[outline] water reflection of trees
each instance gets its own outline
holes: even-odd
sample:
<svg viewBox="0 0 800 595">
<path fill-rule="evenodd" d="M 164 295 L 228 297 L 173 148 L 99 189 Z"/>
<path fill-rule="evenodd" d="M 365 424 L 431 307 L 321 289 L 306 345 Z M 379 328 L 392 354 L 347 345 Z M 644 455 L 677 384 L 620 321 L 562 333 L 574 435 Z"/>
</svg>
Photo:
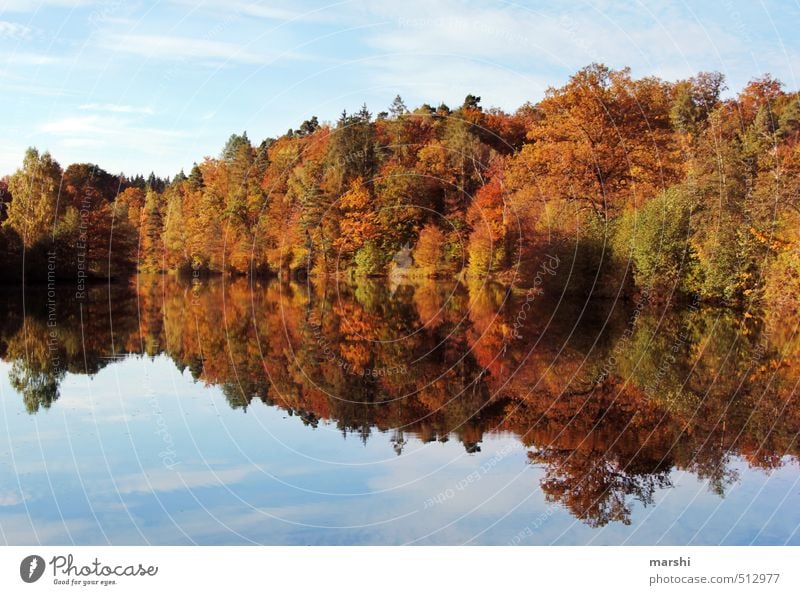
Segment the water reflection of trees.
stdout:
<svg viewBox="0 0 800 595">
<path fill-rule="evenodd" d="M 5 355 L 12 363 L 9 375 L 10 385 L 22 395 L 27 411 L 32 414 L 41 408 L 49 408 L 59 395 L 59 385 L 65 374 L 65 370 L 61 366 L 63 348 L 59 348 L 58 344 L 42 341 L 40 337 L 50 337 L 50 332 L 41 321 L 27 317 L 18 331 L 7 343 Z M 51 338 L 57 341 L 57 335 Z"/>
<path fill-rule="evenodd" d="M 41 408 L 48 408 L 59 398 L 59 387 L 67 372 L 92 375 L 115 360 L 114 351 L 124 344 L 137 328 L 135 303 L 136 295 L 128 286 L 91 287 L 85 300 L 75 301 L 73 291 L 62 288 L 57 299 L 48 301 L 46 292 L 39 288 L 32 288 L 23 299 L 20 289 L 5 289 L 0 294 L 5 316 L 0 319 L 0 357 L 11 364 L 9 379 L 12 387 L 22 395 L 28 412 L 35 413 Z M 109 303 L 114 303 L 113 322 L 110 314 Z"/>
<path fill-rule="evenodd" d="M 630 304 L 549 302 L 544 296 L 516 295 L 499 286 L 440 286 L 430 282 L 390 287 L 380 282 L 298 285 L 276 282 L 205 280 L 185 283 L 170 277 L 142 278 L 131 287 L 95 288 L 86 302 L 57 299 L 56 324 L 48 327 L 48 304 L 29 298 L 24 315 L 17 295 L 4 295 L 7 315 L 0 326 L 0 356 L 11 363 L 10 380 L 32 414 L 58 399 L 58 387 L 66 372 L 93 374 L 122 354 L 166 355 L 198 381 L 220 387 L 231 408 L 245 410 L 255 401 L 282 408 L 311 428 L 328 422 L 366 442 L 374 432 L 391 432 L 391 445 L 399 455 L 410 436 L 425 441 L 458 439 L 468 452 L 477 452 L 486 432 L 512 431 L 528 449 L 530 462 L 545 469 L 541 487 L 549 501 L 566 506 L 575 516 L 594 527 L 613 522 L 629 523 L 634 503 L 651 504 L 658 489 L 669 487 L 672 469 L 690 471 L 721 496 L 736 478 L 730 460 L 736 454 L 758 468 L 771 469 L 798 455 L 795 440 L 800 421 L 794 390 L 798 377 L 797 340 L 767 316 L 764 322 L 728 311 L 693 307 L 664 312 L 652 306 L 633 319 Z"/>
</svg>

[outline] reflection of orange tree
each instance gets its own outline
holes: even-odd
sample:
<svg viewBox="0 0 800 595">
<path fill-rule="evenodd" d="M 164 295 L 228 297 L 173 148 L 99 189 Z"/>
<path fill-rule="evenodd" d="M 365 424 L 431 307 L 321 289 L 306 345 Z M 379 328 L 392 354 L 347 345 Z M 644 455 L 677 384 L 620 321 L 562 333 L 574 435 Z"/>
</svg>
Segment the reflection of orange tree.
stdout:
<svg viewBox="0 0 800 595">
<path fill-rule="evenodd" d="M 420 326 L 430 330 L 438 326 L 443 323 L 445 314 L 443 310 L 445 306 L 449 304 L 447 293 L 443 289 L 441 285 L 437 283 L 426 282 L 417 284 L 413 289 L 413 301 L 420 320 Z"/>
<path fill-rule="evenodd" d="M 201 290 L 191 291 L 174 280 L 168 280 L 165 289 L 163 310 L 165 334 L 165 350 L 180 366 L 189 366 L 194 377 L 221 386 L 232 407 L 247 406 L 253 398 L 266 400 L 269 385 L 260 356 L 256 327 L 269 320 L 263 308 L 257 308 L 253 315 L 253 307 L 261 304 L 265 288 L 259 284 L 239 283 L 225 283 L 224 287 L 218 286 L 216 291 Z M 261 330 L 263 336 L 272 337 Z M 269 345 L 261 342 L 262 348 Z"/>
<path fill-rule="evenodd" d="M 598 527 L 613 520 L 629 521 L 631 499 L 650 504 L 655 489 L 668 485 L 668 471 L 673 467 L 684 468 L 708 482 L 710 489 L 721 496 L 736 477 L 729 464 L 732 454 L 740 454 L 754 466 L 768 468 L 780 465 L 786 455 L 797 457 L 798 407 L 792 388 L 797 382 L 797 370 L 772 366 L 774 347 L 767 343 L 762 353 L 755 350 L 757 330 L 740 324 L 737 318 L 721 313 L 700 311 L 676 320 L 674 315 L 660 321 L 660 335 L 657 331 L 658 316 L 644 315 L 624 351 L 615 351 L 612 343 L 605 351 L 619 354 L 617 373 L 596 384 L 587 381 L 596 363 L 585 365 L 565 350 L 556 357 L 546 342 L 505 388 L 511 399 L 503 427 L 520 434 L 524 442 L 532 447 L 530 461 L 546 466 L 542 487 L 550 498 L 567 506 L 575 515 Z M 651 382 L 666 355 L 670 356 L 670 364 L 656 386 Z M 752 366 L 771 367 L 772 374 L 765 378 L 749 375 Z M 675 340 L 681 328 L 688 328 L 682 342 Z M 595 359 L 601 362 L 606 356 L 601 350 Z"/>
<path fill-rule="evenodd" d="M 620 462 L 612 458 L 605 452 L 562 450 L 548 447 L 530 454 L 531 462 L 547 465 L 547 473 L 542 482 L 542 488 L 550 502 L 562 502 L 578 519 L 593 527 L 601 527 L 615 520 L 630 525 L 631 506 L 628 499 L 635 499 L 646 505 L 652 504 L 656 489 L 670 487 L 668 467 L 659 469 L 651 460 L 638 472 L 631 469 L 631 461 Z"/>
<path fill-rule="evenodd" d="M 513 339 L 510 335 L 510 330 L 506 322 L 506 317 L 501 312 L 504 290 L 495 284 L 487 285 L 471 280 L 469 287 L 469 297 L 470 301 L 469 318 L 471 324 L 467 332 L 467 336 L 476 359 L 481 365 L 485 369 L 498 379 L 508 375 L 507 362 L 504 351 L 509 341 Z"/>
<path fill-rule="evenodd" d="M 157 276 L 148 276 L 142 275 L 137 278 L 137 304 L 139 327 L 138 336 L 131 336 L 127 348 L 129 352 L 146 354 L 153 357 L 161 353 L 164 347 L 163 328 L 164 323 L 163 298 L 166 291 L 162 281 L 167 279 Z"/>
<path fill-rule="evenodd" d="M 545 466 L 542 488 L 550 502 L 560 502 L 576 516 L 592 526 L 599 527 L 613 521 L 630 522 L 631 500 L 637 500 L 646 505 L 651 504 L 656 489 L 669 486 L 669 472 L 674 462 L 669 450 L 677 431 L 673 423 L 664 423 L 657 408 L 644 406 L 640 395 L 633 390 L 622 390 L 612 382 L 607 382 L 590 393 L 565 392 L 556 398 L 549 391 L 534 392 L 522 402 L 515 405 L 504 426 L 521 434 L 524 442 L 532 446 L 529 456 L 531 462 Z"/>
<path fill-rule="evenodd" d="M 45 307 L 31 307 L 23 322 L 12 303 L 1 329 L 4 358 L 13 362 L 12 380 L 32 412 L 56 399 L 62 369 L 91 374 L 109 361 L 103 357 L 112 353 L 108 318 L 113 318 L 115 350 L 154 355 L 165 352 L 179 367 L 205 383 L 220 386 L 232 408 L 245 408 L 255 400 L 282 408 L 313 427 L 323 419 L 366 440 L 374 430 L 394 432 L 393 444 L 398 453 L 411 435 L 424 441 L 458 439 L 470 453 L 478 450 L 485 432 L 512 431 L 530 449 L 530 461 L 546 466 L 542 487 L 547 495 L 593 526 L 629 521 L 634 502 L 651 503 L 656 489 L 668 486 L 670 469 L 684 469 L 707 481 L 713 491 L 722 494 L 732 480 L 731 458 L 738 454 L 757 467 L 772 468 L 799 454 L 796 440 L 800 419 L 794 388 L 798 380 L 796 344 L 776 330 L 766 332 L 759 322 L 716 310 L 643 312 L 631 328 L 628 315 L 609 312 L 575 322 L 580 309 L 545 297 L 533 301 L 521 333 L 511 338 L 509 329 L 525 296 L 510 296 L 500 286 L 446 288 L 417 280 L 393 289 L 371 279 L 337 287 L 212 277 L 193 286 L 171 276 L 140 277 L 136 294 L 114 295 L 112 313 L 106 296 L 96 296 L 83 305 L 83 329 L 76 303 L 60 305 L 57 329 L 60 369 L 51 365 Z"/>
</svg>

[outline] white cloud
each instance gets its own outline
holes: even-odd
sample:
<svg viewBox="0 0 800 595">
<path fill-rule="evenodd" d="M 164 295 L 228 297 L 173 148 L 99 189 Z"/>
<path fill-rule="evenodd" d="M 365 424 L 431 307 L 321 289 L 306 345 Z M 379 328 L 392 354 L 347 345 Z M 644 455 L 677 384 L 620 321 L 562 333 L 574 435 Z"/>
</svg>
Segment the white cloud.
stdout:
<svg viewBox="0 0 800 595">
<path fill-rule="evenodd" d="M 49 97 L 60 97 L 71 96 L 75 94 L 73 91 L 46 85 L 28 84 L 23 82 L 19 83 L 4 84 L 3 89 L 6 93 L 12 91 L 24 96 L 28 94 Z"/>
<path fill-rule="evenodd" d="M 73 162 L 88 161 L 97 161 L 99 155 L 106 155 L 102 166 L 117 171 L 128 171 L 138 168 L 149 171 L 160 157 L 174 155 L 181 151 L 190 133 L 186 131 L 137 125 L 136 116 L 132 119 L 129 114 L 94 114 L 82 116 L 69 116 L 44 122 L 36 128 L 37 133 L 43 136 L 52 152 L 58 155 L 70 155 L 68 160 Z M 36 139 L 32 140 L 33 144 L 40 142 Z M 107 157 L 113 154 L 116 160 Z"/>
<path fill-rule="evenodd" d="M 733 86 L 741 86 L 742 80 L 766 70 L 741 59 L 749 54 L 765 63 L 774 72 L 793 78 L 790 56 L 784 55 L 770 61 L 764 54 L 764 40 L 758 42 L 720 19 L 715 21 L 698 17 L 691 12 L 667 7 L 611 2 L 598 5 L 541 6 L 535 9 L 444 1 L 429 5 L 421 0 L 408 0 L 401 5 L 391 3 L 367 4 L 363 9 L 375 20 L 386 21 L 388 25 L 375 28 L 364 40 L 369 46 L 387 54 L 387 62 L 415 64 L 426 72 L 415 73 L 408 67 L 401 68 L 414 78 L 448 81 L 456 79 L 471 80 L 478 93 L 496 89 L 492 84 L 473 77 L 496 69 L 495 78 L 511 80 L 508 74 L 517 72 L 521 78 L 546 76 L 549 84 L 557 86 L 566 82 L 566 76 L 592 62 L 603 62 L 614 68 L 632 66 L 635 76 L 657 75 L 673 79 L 692 75 L 701 70 L 718 70 L 727 75 Z M 487 68 L 468 67 L 461 73 L 453 72 L 452 65 L 459 57 L 463 64 L 483 62 Z M 375 76 L 383 82 L 387 73 L 376 70 Z"/>
<path fill-rule="evenodd" d="M 58 135 L 88 134 L 103 137 L 112 137 L 121 141 L 135 137 L 139 137 L 148 142 L 160 138 L 181 138 L 187 136 L 184 132 L 147 127 L 141 127 L 136 125 L 127 118 L 115 116 L 87 115 L 89 116 L 71 116 L 42 123 L 39 127 L 40 132 Z"/>
<path fill-rule="evenodd" d="M 88 103 L 80 105 L 78 109 L 82 110 L 118 113 L 140 114 L 151 115 L 155 112 L 151 107 L 140 107 L 124 104 L 102 103 Z"/>
<path fill-rule="evenodd" d="M 23 24 L 0 20 L 0 39 L 14 39 L 21 40 L 29 37 L 31 33 L 31 29 Z"/>
<path fill-rule="evenodd" d="M 95 535 L 91 531 L 96 531 L 97 525 L 85 519 L 50 519 L 40 516 L 34 517 L 24 514 L 4 515 L 2 533 L 5 543 L 10 545 L 51 544 L 62 545 L 66 543 L 87 543 Z"/>
<path fill-rule="evenodd" d="M 0 507 L 13 506 L 20 504 L 30 498 L 26 493 L 21 493 L 17 490 L 8 490 L 0 492 Z"/>
<path fill-rule="evenodd" d="M 166 36 L 161 35 L 121 34 L 103 37 L 100 42 L 101 46 L 114 51 L 142 56 L 150 59 L 165 60 L 187 60 L 194 59 L 221 60 L 242 63 L 264 63 L 269 61 L 269 57 L 248 51 L 242 45 L 199 38 Z"/>
<path fill-rule="evenodd" d="M 562 9 L 556 14 L 548 10 L 530 10 L 502 8 L 478 8 L 458 11 L 451 3 L 437 4 L 430 10 L 416 10 L 406 2 L 400 10 L 381 5 L 381 16 L 390 19 L 393 25 L 388 31 L 370 37 L 367 41 L 375 47 L 392 52 L 427 52 L 479 57 L 483 59 L 518 58 L 521 66 L 528 69 L 541 59 L 553 65 L 569 67 L 602 60 L 611 62 L 656 61 L 666 58 L 678 60 L 695 56 L 713 57 L 717 52 L 736 49 L 736 38 L 711 25 L 697 23 L 675 15 L 661 16 L 642 11 L 616 10 L 605 13 L 585 8 Z"/>
<path fill-rule="evenodd" d="M 333 5 L 334 10 L 325 5 L 306 9 L 298 8 L 300 3 L 296 0 L 284 1 L 271 0 L 269 3 L 259 2 L 220 0 L 206 0 L 199 8 L 213 12 L 228 15 L 236 14 L 246 17 L 253 17 L 267 20 L 300 22 L 323 21 L 329 21 L 334 15 L 339 14 L 338 6 Z M 198 8 L 196 0 L 173 0 L 173 3 Z"/>
<path fill-rule="evenodd" d="M 152 470 L 148 470 L 141 474 L 131 474 L 115 477 L 114 483 L 119 494 L 149 493 L 160 493 L 211 487 L 230 486 L 239 482 L 254 471 L 252 466 L 242 466 L 227 469 L 213 470 L 177 470 L 173 471 L 163 468 Z M 104 486 L 113 493 L 114 487 Z"/>
<path fill-rule="evenodd" d="M 71 8 L 76 8 L 93 4 L 97 0 L 6 0 L 0 3 L 0 14 L 6 12 L 37 12 L 41 9 L 48 6 L 54 7 Z"/>
<path fill-rule="evenodd" d="M 262 4 L 247 2 L 237 2 L 233 3 L 224 3 L 226 6 L 235 11 L 247 15 L 267 19 L 288 21 L 289 20 L 303 20 L 308 18 L 310 13 L 298 11 L 291 8 L 279 7 L 272 5 L 266 6 Z"/>
<path fill-rule="evenodd" d="M 56 134 L 73 134 L 77 133 L 92 134 L 104 134 L 110 130 L 107 123 L 103 123 L 101 119 L 95 116 L 87 116 L 85 117 L 70 117 L 44 123 L 39 126 L 41 132 Z"/>
<path fill-rule="evenodd" d="M 81 149 L 86 148 L 97 148 L 105 146 L 105 142 L 96 138 L 66 138 L 61 141 L 61 143 L 64 147 Z"/>
<path fill-rule="evenodd" d="M 58 63 L 61 61 L 59 57 L 51 55 L 31 53 L 11 53 L 0 56 L 0 60 L 3 60 L 6 66 L 36 66 L 54 64 Z"/>
</svg>

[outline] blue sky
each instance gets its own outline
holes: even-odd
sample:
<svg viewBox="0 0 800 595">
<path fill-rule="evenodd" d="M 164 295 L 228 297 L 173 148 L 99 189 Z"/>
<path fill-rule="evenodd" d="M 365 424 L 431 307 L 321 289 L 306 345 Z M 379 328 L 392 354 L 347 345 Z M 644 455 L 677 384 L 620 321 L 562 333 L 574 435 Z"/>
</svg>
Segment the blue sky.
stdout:
<svg viewBox="0 0 800 595">
<path fill-rule="evenodd" d="M 0 0 L 0 101 L 3 132 L 0 147 L 0 175 L 12 172 L 21 162 L 24 149 L 31 145 L 48 150 L 62 163 L 92 161 L 112 172 L 173 174 L 208 155 L 217 155 L 230 133 L 245 130 L 253 142 L 280 134 L 314 114 L 324 121 L 335 120 L 342 109 L 355 110 L 365 101 L 374 113 L 385 108 L 398 92 L 411 107 L 423 103 L 459 105 L 468 92 L 481 96 L 484 105 L 513 110 L 527 100 L 537 101 L 548 85 L 562 85 L 573 71 L 596 60 L 613 67 L 631 66 L 635 76 L 656 75 L 672 80 L 704 70 L 721 70 L 734 91 L 755 76 L 769 72 L 783 80 L 788 90 L 798 89 L 800 3 L 720 1 L 713 7 L 708 2 L 538 2 L 421 0 L 323 2 L 230 0 L 137 2 L 118 0 Z"/>
</svg>

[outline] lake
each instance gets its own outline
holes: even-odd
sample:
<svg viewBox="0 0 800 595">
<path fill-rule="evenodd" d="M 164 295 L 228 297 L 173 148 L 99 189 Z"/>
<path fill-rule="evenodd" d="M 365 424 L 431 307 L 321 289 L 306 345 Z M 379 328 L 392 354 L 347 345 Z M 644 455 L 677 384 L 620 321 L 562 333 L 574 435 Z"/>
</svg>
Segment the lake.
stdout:
<svg viewBox="0 0 800 595">
<path fill-rule="evenodd" d="M 4 544 L 510 544 L 800 544 L 798 352 L 795 326 L 693 302 L 674 307 L 639 301 L 588 300 L 488 284 L 465 285 L 453 280 L 374 280 L 295 283 L 222 278 L 180 280 L 172 276 L 137 277 L 127 283 L 91 287 L 82 300 L 67 285 L 49 294 L 46 287 L 0 289 L 0 391 L 4 434 L 0 449 L 0 533 Z"/>
</svg>

